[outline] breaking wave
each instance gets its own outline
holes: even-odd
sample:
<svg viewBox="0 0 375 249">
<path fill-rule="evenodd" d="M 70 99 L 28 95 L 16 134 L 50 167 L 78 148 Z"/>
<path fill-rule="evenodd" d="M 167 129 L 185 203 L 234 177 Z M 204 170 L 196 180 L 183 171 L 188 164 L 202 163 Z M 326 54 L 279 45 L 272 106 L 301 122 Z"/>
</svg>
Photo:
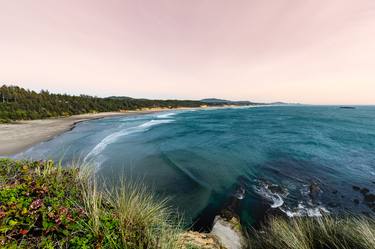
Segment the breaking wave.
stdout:
<svg viewBox="0 0 375 249">
<path fill-rule="evenodd" d="M 274 209 L 278 209 L 289 217 L 301 217 L 305 216 L 312 217 L 319 217 L 326 213 L 327 214 L 331 212 L 327 209 L 319 203 L 319 202 L 315 204 L 311 197 L 312 195 L 309 189 L 308 185 L 303 186 L 300 191 L 302 195 L 302 200 L 299 201 L 297 207 L 292 207 L 294 206 L 290 202 L 286 203 L 285 201 L 289 194 L 288 190 L 279 186 L 279 185 L 261 181 L 260 180 L 254 188 L 255 192 L 265 199 L 270 202 L 270 207 Z"/>
<path fill-rule="evenodd" d="M 287 190 L 285 189 L 280 188 L 278 185 L 261 182 L 259 185 L 254 187 L 256 193 L 257 193 L 261 196 L 267 200 L 271 202 L 271 208 L 276 208 L 280 207 L 284 204 L 284 200 L 283 197 L 285 197 L 289 194 Z"/>
<path fill-rule="evenodd" d="M 288 208 L 284 208 L 280 207 L 280 210 L 284 213 L 289 217 L 302 217 L 306 216 L 311 217 L 320 217 L 325 213 L 329 214 L 330 213 L 325 207 L 318 205 L 320 206 L 312 207 L 308 207 L 304 205 L 301 203 L 299 203 L 297 207 L 293 209 Z"/>
<path fill-rule="evenodd" d="M 168 118 L 177 114 L 178 113 L 172 112 L 167 112 L 169 113 L 164 113 L 157 116 L 157 118 Z"/>
<path fill-rule="evenodd" d="M 103 139 L 85 156 L 84 161 L 85 162 L 91 161 L 94 159 L 98 167 L 100 165 L 103 158 L 99 157 L 101 153 L 105 150 L 107 146 L 114 143 L 120 138 L 124 136 L 132 134 L 146 131 L 153 126 L 172 122 L 175 120 L 169 119 L 164 119 L 162 120 L 151 120 L 140 125 L 133 127 L 126 128 L 119 131 L 113 133 L 107 136 Z"/>
</svg>

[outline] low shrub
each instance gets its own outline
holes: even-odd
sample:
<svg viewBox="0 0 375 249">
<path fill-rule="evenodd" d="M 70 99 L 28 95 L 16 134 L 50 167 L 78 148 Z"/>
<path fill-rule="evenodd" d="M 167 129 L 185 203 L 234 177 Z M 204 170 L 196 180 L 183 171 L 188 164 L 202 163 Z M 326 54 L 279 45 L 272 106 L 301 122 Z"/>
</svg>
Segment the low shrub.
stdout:
<svg viewBox="0 0 375 249">
<path fill-rule="evenodd" d="M 99 189 L 95 175 L 88 167 L 70 167 L 64 168 L 59 165 L 55 166 L 52 161 L 39 161 L 35 162 L 0 159 L 0 247 L 5 248 L 141 248 L 176 248 L 179 229 L 165 200 L 159 200 L 144 186 L 123 181 L 122 186 L 110 191 L 104 188 Z"/>
</svg>

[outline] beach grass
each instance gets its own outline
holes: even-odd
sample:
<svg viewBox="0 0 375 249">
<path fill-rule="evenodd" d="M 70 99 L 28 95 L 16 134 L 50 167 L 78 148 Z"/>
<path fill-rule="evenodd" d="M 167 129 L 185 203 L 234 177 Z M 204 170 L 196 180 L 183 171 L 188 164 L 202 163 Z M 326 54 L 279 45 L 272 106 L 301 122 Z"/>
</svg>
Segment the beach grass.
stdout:
<svg viewBox="0 0 375 249">
<path fill-rule="evenodd" d="M 90 167 L 84 165 L 69 167 L 56 166 L 52 161 L 39 161 L 35 162 L 0 159 L 0 248 L 132 248 L 163 248 L 167 249 L 177 248 L 178 236 L 181 230 L 178 222 L 165 199 L 159 199 L 143 185 L 124 180 L 118 188 L 108 189 L 102 184 L 98 184 L 98 180 Z"/>
<path fill-rule="evenodd" d="M 289 219 L 281 217 L 276 217 L 270 218 L 268 222 L 259 230 L 249 232 L 249 248 L 270 249 L 359 249 L 364 249 L 375 248 L 375 220 L 365 217 L 340 217 L 324 216 L 326 217 L 310 218 L 306 217 Z"/>
</svg>

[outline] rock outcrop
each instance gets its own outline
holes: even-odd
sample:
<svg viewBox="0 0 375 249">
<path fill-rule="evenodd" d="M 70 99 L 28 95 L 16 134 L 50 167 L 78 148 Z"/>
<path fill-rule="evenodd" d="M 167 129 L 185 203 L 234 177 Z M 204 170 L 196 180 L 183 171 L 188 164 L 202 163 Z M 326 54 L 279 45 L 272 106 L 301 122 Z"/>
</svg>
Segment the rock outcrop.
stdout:
<svg viewBox="0 0 375 249">
<path fill-rule="evenodd" d="M 202 233 L 190 231 L 183 234 L 180 239 L 181 243 L 183 249 L 191 248 L 214 249 L 242 249 L 246 248 L 246 242 L 241 225 L 240 220 L 238 216 L 236 211 L 238 208 L 240 200 L 244 199 L 245 191 L 244 187 L 240 185 L 227 204 L 225 208 L 221 210 L 220 214 L 215 217 L 213 223 L 212 228 L 210 233 Z"/>
<path fill-rule="evenodd" d="M 220 242 L 217 237 L 211 234 L 205 233 L 201 233 L 193 231 L 189 231 L 187 232 L 182 234 L 180 239 L 181 243 L 181 249 L 199 248 L 200 249 L 225 249 Z"/>
<path fill-rule="evenodd" d="M 216 236 L 224 248 L 231 249 L 240 249 L 245 248 L 245 239 L 243 235 L 241 225 L 238 219 L 234 216 L 228 220 L 227 219 L 220 216 L 216 216 L 212 230 L 210 234 Z"/>
<path fill-rule="evenodd" d="M 243 235 L 241 225 L 237 217 L 232 216 L 229 220 L 219 215 L 215 217 L 215 218 L 212 230 L 210 233 L 202 233 L 190 231 L 182 234 L 181 239 L 182 248 L 188 248 L 195 247 L 205 249 L 241 249 L 245 248 L 245 239 Z"/>
</svg>

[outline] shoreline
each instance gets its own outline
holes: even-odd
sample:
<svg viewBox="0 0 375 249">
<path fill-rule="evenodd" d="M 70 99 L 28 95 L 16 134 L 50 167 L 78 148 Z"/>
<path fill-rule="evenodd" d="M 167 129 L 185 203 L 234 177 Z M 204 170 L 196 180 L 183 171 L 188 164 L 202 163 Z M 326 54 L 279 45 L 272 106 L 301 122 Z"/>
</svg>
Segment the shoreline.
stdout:
<svg viewBox="0 0 375 249">
<path fill-rule="evenodd" d="M 110 117 L 123 116 L 142 115 L 171 110 L 191 109 L 193 108 L 178 108 L 172 109 L 154 108 L 152 109 L 147 109 L 134 111 L 114 112 L 105 112 L 89 114 L 83 114 L 66 117 L 62 117 L 45 119 L 31 120 L 17 121 L 16 123 L 6 124 L 0 124 L 0 157 L 8 157 L 26 150 L 39 143 L 47 141 L 70 130 L 74 129 L 76 125 L 82 122 Z"/>
<path fill-rule="evenodd" d="M 123 116 L 143 115 L 148 114 L 166 111 L 198 109 L 212 109 L 238 107 L 239 106 L 225 105 L 223 106 L 213 106 L 189 107 L 167 108 L 146 108 L 139 110 L 134 110 L 114 112 L 107 112 L 91 113 L 68 116 L 69 117 L 57 117 L 45 119 L 29 120 L 23 120 L 15 121 L 15 123 L 10 123 L 0 124 L 0 157 L 9 157 L 24 151 L 39 143 L 50 140 L 57 136 L 74 129 L 76 125 L 82 122 L 110 117 Z"/>
</svg>

